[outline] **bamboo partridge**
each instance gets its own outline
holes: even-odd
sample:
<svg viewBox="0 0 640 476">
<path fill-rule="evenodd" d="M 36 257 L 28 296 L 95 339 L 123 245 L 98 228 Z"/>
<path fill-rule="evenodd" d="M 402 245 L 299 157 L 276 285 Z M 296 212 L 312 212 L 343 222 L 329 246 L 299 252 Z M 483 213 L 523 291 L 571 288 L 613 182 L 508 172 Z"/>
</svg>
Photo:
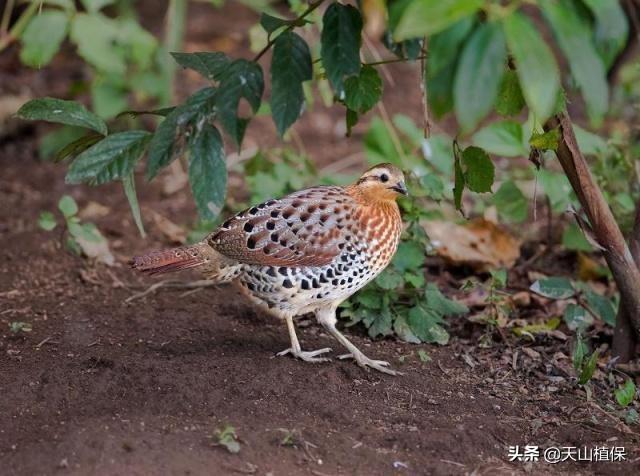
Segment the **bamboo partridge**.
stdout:
<svg viewBox="0 0 640 476">
<path fill-rule="evenodd" d="M 303 352 L 297 338 L 293 321 L 293 316 L 313 312 L 319 323 L 350 352 L 341 358 L 352 357 L 359 365 L 395 375 L 387 362 L 368 358 L 336 328 L 336 310 L 339 304 L 375 278 L 389 263 L 397 248 L 403 226 L 396 197 L 407 192 L 402 171 L 390 164 L 380 164 L 369 169 L 353 184 L 346 187 L 318 186 L 296 192 L 279 199 L 273 199 L 252 207 L 227 220 L 203 241 L 191 246 L 149 253 L 132 259 L 132 268 L 151 274 L 197 267 L 205 277 L 219 283 L 236 281 L 251 299 L 286 321 L 292 346 L 277 355 L 289 354 L 309 362 L 327 361 L 321 355 L 332 350 L 328 348 Z"/>
</svg>

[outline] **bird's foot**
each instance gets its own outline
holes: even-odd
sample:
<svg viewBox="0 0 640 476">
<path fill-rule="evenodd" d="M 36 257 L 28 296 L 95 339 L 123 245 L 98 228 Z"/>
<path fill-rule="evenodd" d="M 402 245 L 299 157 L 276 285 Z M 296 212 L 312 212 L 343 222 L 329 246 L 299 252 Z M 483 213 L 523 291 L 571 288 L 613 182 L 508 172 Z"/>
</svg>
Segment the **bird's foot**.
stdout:
<svg viewBox="0 0 640 476">
<path fill-rule="evenodd" d="M 387 367 L 391 365 L 389 362 L 381 360 L 374 360 L 369 358 L 361 352 L 355 353 L 350 353 L 338 356 L 338 359 L 344 359 L 353 358 L 358 365 L 368 370 L 368 368 L 372 368 L 381 372 L 384 373 L 395 376 L 398 375 L 404 375 L 400 372 Z"/>
<path fill-rule="evenodd" d="M 329 358 L 321 357 L 315 357 L 317 356 L 331 351 L 331 348 L 324 348 L 312 351 L 303 351 L 298 349 L 289 348 L 285 350 L 277 353 L 276 356 L 282 356 L 290 354 L 297 358 L 307 362 L 326 362 L 331 360 Z"/>
</svg>

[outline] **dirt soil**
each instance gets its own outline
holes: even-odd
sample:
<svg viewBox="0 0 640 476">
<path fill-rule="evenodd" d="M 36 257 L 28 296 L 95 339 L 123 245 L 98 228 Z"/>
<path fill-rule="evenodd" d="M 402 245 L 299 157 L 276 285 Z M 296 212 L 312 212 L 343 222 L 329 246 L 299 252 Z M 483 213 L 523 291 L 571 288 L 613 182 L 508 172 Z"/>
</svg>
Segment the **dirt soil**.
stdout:
<svg viewBox="0 0 640 476">
<path fill-rule="evenodd" d="M 126 304 L 125 300 L 156 281 L 134 275 L 125 263 L 133 254 L 170 245 L 159 228 L 148 222 L 149 236 L 141 240 L 132 222 L 126 201 L 118 185 L 93 188 L 63 185 L 64 167 L 37 160 L 36 145 L 44 127 L 26 128 L 0 141 L 0 471 L 2 475 L 69 474 L 124 475 L 191 474 L 327 475 L 574 474 L 640 474 L 637 426 L 630 428 L 592 403 L 557 369 L 558 351 L 546 341 L 531 343 L 528 352 L 510 344 L 482 350 L 464 317 L 451 320 L 452 341 L 448 346 L 410 345 L 391 339 L 370 341 L 358 327 L 346 330 L 349 337 L 371 357 L 386 359 L 405 374 L 399 378 L 365 371 L 346 360 L 314 365 L 274 355 L 289 345 L 285 325 L 252 308 L 233 288 L 205 289 L 190 293 L 166 289 Z M 42 210 L 53 210 L 64 192 L 73 195 L 83 209 L 91 200 L 107 207 L 108 214 L 92 219 L 108 238 L 117 262 L 114 268 L 93 264 L 67 252 L 59 229 L 48 233 L 37 228 L 37 217 Z M 333 129 L 341 114 L 318 107 L 297 129 L 308 153 L 322 165 L 358 152 L 362 128 L 348 141 Z M 509 462 L 508 446 L 528 444 L 541 446 L 624 446 L 627 461 L 619 463 L 535 463 Z M 164 197 L 159 184 L 139 185 L 143 211 L 153 210 L 184 226 L 196 216 L 188 190 Z M 217 49 L 206 43 L 205 30 L 226 39 L 224 28 L 238 32 L 256 20 L 246 11 L 232 22 L 193 14 L 189 31 L 193 49 Z M 304 349 L 337 346 L 311 319 L 301 319 L 299 333 Z M 406 110 L 407 88 L 417 88 L 401 68 L 385 100 L 390 109 Z M 240 444 L 240 453 L 232 454 L 217 443 L 216 432 L 230 424 L 236 429 Z M 272 126 L 264 120 L 251 125 L 248 141 L 277 144 Z M 42 79 L 52 72 L 46 69 L 23 80 L 37 96 L 59 90 Z M 19 70 L 5 56 L 0 84 L 14 84 Z M 8 331 L 10 322 L 29 322 L 34 330 L 16 335 Z M 246 45 L 231 36 L 230 52 L 246 51 Z M 425 349 L 432 361 L 421 362 L 416 350 Z M 528 357 L 539 353 L 536 363 Z"/>
</svg>

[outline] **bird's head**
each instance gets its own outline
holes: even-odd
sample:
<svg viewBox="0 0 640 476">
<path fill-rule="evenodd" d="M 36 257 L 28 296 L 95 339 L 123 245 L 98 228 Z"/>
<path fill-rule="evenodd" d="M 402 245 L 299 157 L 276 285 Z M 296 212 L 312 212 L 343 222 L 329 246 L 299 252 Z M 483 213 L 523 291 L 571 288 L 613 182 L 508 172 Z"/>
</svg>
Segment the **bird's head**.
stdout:
<svg viewBox="0 0 640 476">
<path fill-rule="evenodd" d="M 357 181 L 354 186 L 363 196 L 372 201 L 393 201 L 400 195 L 408 195 L 408 191 L 405 182 L 403 172 L 397 167 L 388 163 L 382 163 L 372 167 L 363 174 Z"/>
</svg>

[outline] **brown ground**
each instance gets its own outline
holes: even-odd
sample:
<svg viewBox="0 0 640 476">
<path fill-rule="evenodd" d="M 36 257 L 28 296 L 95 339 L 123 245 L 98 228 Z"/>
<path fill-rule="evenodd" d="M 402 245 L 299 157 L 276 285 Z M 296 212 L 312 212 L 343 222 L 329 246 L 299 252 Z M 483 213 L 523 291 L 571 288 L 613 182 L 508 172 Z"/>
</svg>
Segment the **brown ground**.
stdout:
<svg viewBox="0 0 640 476">
<path fill-rule="evenodd" d="M 238 293 L 228 288 L 208 289 L 184 296 L 181 291 L 166 290 L 125 305 L 124 300 L 152 281 L 133 275 L 124 263 L 136 252 L 167 245 L 158 229 L 150 225 L 150 237 L 140 240 L 119 187 L 67 187 L 63 183 L 64 167 L 37 161 L 35 147 L 41 127 L 0 139 L 0 471 L 1 475 L 62 474 L 258 474 L 263 475 L 504 474 L 528 472 L 535 474 L 638 474 L 640 467 L 637 426 L 628 427 L 591 403 L 560 369 L 555 351 L 570 352 L 568 343 L 559 348 L 543 338 L 530 346 L 542 355 L 537 361 L 517 347 L 498 345 L 494 350 L 477 347 L 477 328 L 470 329 L 464 318 L 451 320 L 453 339 L 448 347 L 408 345 L 391 339 L 372 342 L 356 327 L 346 333 L 371 356 L 388 360 L 405 375 L 395 378 L 362 370 L 344 361 L 313 365 L 273 355 L 289 345 L 285 326 L 251 308 Z M 114 268 L 93 265 L 68 253 L 60 243 L 60 233 L 39 231 L 35 221 L 41 210 L 52 210 L 63 193 L 71 193 L 82 207 L 93 199 L 110 208 L 108 216 L 94 220 L 108 238 L 119 263 Z M 508 445 L 553 446 L 625 446 L 628 461 L 623 463 L 563 463 L 556 465 L 508 462 Z M 343 139 L 331 129 L 338 115 L 320 108 L 298 128 L 308 152 L 322 165 L 358 151 L 360 138 Z M 141 203 L 183 225 L 191 222 L 195 214 L 187 191 L 163 198 L 157 185 L 141 186 Z M 336 345 L 316 324 L 301 328 L 302 345 L 309 349 Z M 235 455 L 216 445 L 214 433 L 228 424 L 236 428 L 242 449 Z M 273 143 L 273 126 L 264 121 L 253 124 L 248 140 Z M 406 110 L 406 88 L 388 88 L 386 100 L 391 109 Z M 37 95 L 53 92 L 41 77 L 50 73 L 45 69 L 27 80 Z M 203 16 L 194 16 L 189 35 L 206 42 Z M 16 337 L 7 330 L 13 320 L 31 323 L 34 331 Z M 231 25 L 236 33 L 253 20 L 246 11 Z M 205 27 L 223 38 L 229 21 L 215 17 L 220 28 Z M 417 357 L 416 350 L 425 349 L 433 360 L 423 364 Z M 397 77 L 413 78 L 399 69 Z M 289 433 L 292 444 L 282 444 Z"/>
</svg>

